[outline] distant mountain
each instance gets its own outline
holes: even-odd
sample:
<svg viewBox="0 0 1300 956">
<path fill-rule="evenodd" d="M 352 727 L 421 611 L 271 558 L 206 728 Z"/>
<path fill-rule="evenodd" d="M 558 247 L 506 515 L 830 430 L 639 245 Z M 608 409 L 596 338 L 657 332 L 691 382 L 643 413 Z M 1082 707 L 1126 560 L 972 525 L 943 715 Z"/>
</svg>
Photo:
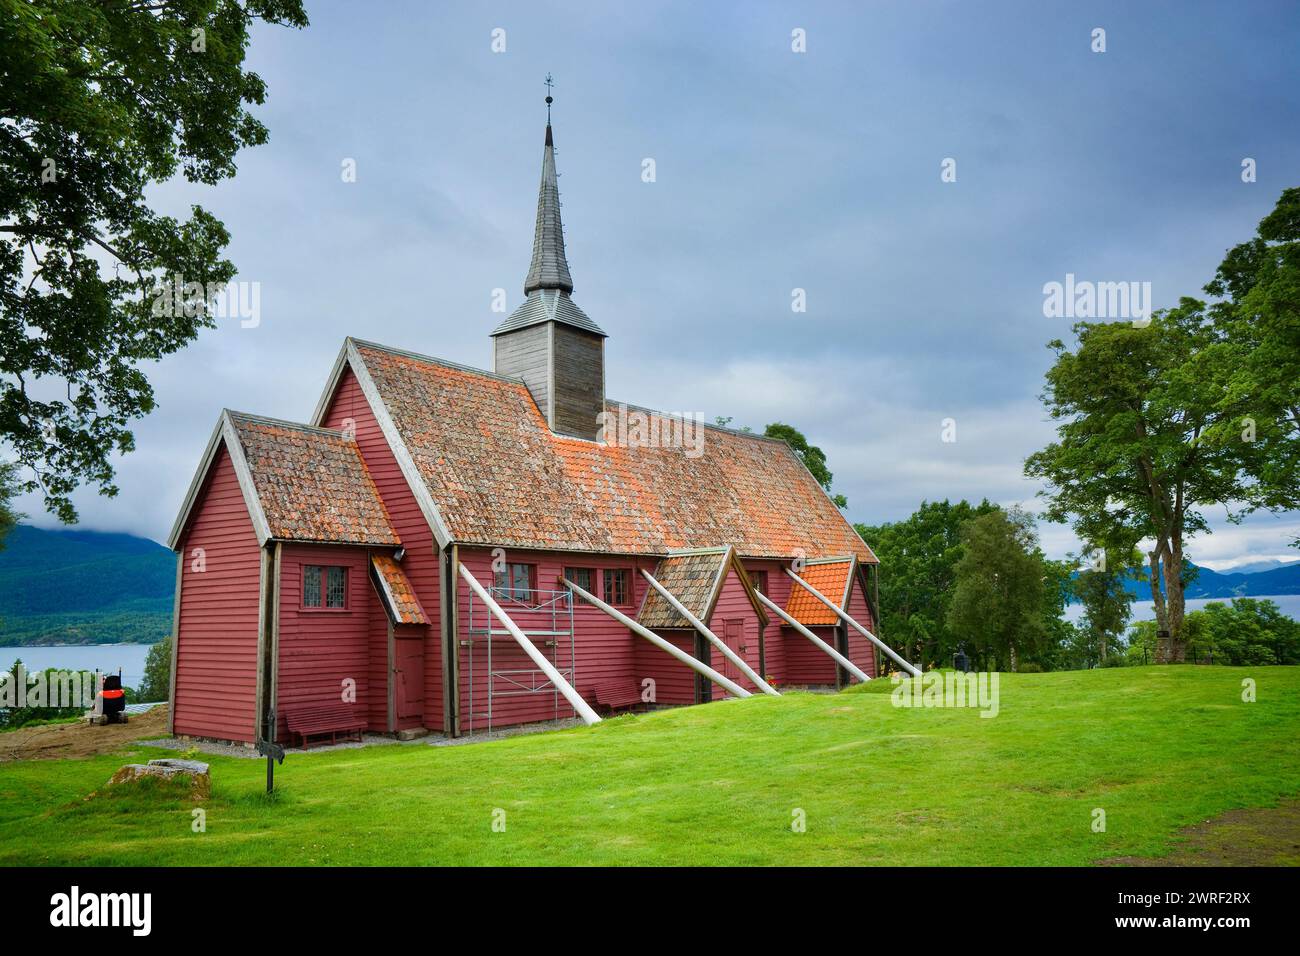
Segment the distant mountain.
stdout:
<svg viewBox="0 0 1300 956">
<path fill-rule="evenodd" d="M 170 631 L 176 564 L 175 554 L 154 541 L 129 535 L 75 530 L 46 530 L 19 524 L 6 538 L 0 554 L 0 646 L 42 644 L 153 643 Z"/>
<path fill-rule="evenodd" d="M 1217 573 L 1223 574 L 1234 573 L 1254 573 L 1273 570 L 1277 568 L 1289 566 L 1293 564 L 1300 564 L 1300 558 L 1286 561 L 1275 559 L 1269 559 L 1250 561 L 1219 570 Z"/>
<path fill-rule="evenodd" d="M 1187 586 L 1186 598 L 1223 598 L 1300 594 L 1300 562 L 1293 562 L 1256 572 L 1246 572 L 1239 570 L 1217 572 L 1205 567 L 1198 567 L 1196 578 Z M 1145 577 L 1140 581 L 1126 581 L 1126 589 L 1138 600 L 1150 601 L 1150 588 Z"/>
</svg>

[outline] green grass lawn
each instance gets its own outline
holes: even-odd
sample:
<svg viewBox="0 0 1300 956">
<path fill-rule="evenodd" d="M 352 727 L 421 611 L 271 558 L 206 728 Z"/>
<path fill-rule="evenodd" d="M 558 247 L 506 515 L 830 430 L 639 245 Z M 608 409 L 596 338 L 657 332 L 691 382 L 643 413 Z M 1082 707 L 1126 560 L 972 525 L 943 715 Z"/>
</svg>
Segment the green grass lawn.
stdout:
<svg viewBox="0 0 1300 956">
<path fill-rule="evenodd" d="M 123 763 L 164 755 L 153 748 L 93 759 L 0 764 L 0 864 L 1031 864 L 1084 864 L 1113 856 L 1157 856 L 1173 848 L 1179 829 L 1233 808 L 1270 806 L 1300 789 L 1300 668 L 1183 667 L 1001 676 L 1000 714 L 988 720 L 976 710 L 894 708 L 885 680 L 833 696 L 792 693 L 621 718 L 600 725 L 461 747 L 389 746 L 290 756 L 276 774 L 278 795 L 265 797 L 263 761 L 211 757 L 214 795 L 205 803 L 207 832 L 191 832 L 191 804 L 164 788 L 90 795 Z M 1244 677 L 1257 681 L 1257 703 L 1241 702 Z M 1092 832 L 1094 807 L 1106 810 L 1106 833 Z M 790 827 L 796 807 L 806 814 L 806 833 Z M 506 831 L 493 832 L 493 812 L 505 810 Z"/>
</svg>

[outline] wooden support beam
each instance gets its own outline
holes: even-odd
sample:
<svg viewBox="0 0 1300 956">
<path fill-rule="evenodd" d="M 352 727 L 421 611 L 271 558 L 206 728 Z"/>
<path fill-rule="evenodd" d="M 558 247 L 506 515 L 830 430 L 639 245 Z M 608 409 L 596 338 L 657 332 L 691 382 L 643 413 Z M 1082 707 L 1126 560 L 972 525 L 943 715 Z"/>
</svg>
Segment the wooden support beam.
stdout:
<svg viewBox="0 0 1300 956">
<path fill-rule="evenodd" d="M 816 646 L 833 658 L 836 662 L 862 681 L 867 683 L 871 678 L 844 656 L 795 619 L 760 592 L 757 592 L 760 601 L 786 623 L 795 629 L 808 639 Z"/>
<path fill-rule="evenodd" d="M 464 565 L 458 563 L 459 572 L 474 593 L 483 600 L 488 609 L 505 627 L 525 652 L 565 698 L 588 726 L 597 723 L 602 720 L 551 663 L 536 647 Z"/>
<path fill-rule="evenodd" d="M 840 619 L 866 637 L 898 664 L 913 677 L 921 677 L 921 671 L 913 665 L 905 660 L 887 645 L 807 582 L 788 568 L 784 568 L 785 572 L 797 583 L 806 590 L 837 615 Z"/>
<path fill-rule="evenodd" d="M 641 573 L 655 590 L 666 600 L 707 640 L 734 664 L 764 693 L 773 696 L 781 696 L 778 692 L 768 684 L 745 662 L 743 658 L 721 640 L 665 587 L 642 567 Z"/>
<path fill-rule="evenodd" d="M 735 696 L 745 698 L 752 696 L 750 692 L 648 629 L 629 617 L 565 578 L 561 581 L 572 591 L 656 646 L 668 653 L 693 670 L 719 685 Z"/>
</svg>

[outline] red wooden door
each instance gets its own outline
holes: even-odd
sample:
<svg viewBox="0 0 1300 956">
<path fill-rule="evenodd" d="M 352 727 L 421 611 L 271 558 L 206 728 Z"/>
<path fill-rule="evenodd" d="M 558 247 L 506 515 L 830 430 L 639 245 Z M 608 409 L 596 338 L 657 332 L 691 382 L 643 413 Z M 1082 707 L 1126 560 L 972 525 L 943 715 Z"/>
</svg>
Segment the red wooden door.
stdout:
<svg viewBox="0 0 1300 956">
<path fill-rule="evenodd" d="M 736 655 L 744 659 L 745 653 L 744 630 L 744 621 L 740 619 L 729 619 L 724 621 L 723 641 Z M 724 676 L 739 683 L 743 676 L 740 670 L 732 660 L 725 655 L 720 654 L 723 663 L 722 672 Z"/>
<path fill-rule="evenodd" d="M 397 720 L 402 721 L 423 717 L 423 640 L 416 634 L 394 640 L 394 700 Z"/>
</svg>

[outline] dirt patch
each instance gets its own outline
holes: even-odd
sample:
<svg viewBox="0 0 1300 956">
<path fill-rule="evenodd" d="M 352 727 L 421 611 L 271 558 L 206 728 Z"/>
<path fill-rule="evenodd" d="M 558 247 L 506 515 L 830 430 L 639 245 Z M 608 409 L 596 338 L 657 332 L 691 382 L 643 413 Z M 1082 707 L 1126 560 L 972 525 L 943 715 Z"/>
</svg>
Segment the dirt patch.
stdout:
<svg viewBox="0 0 1300 956">
<path fill-rule="evenodd" d="M 92 726 L 83 721 L 23 728 L 0 734 L 0 762 L 17 760 L 78 758 L 95 756 L 127 748 L 139 740 L 167 735 L 167 705 L 159 705 L 142 714 L 130 715 L 128 723 Z"/>
<path fill-rule="evenodd" d="M 1155 858 L 1119 857 L 1098 861 L 1100 865 L 1131 866 L 1300 866 L 1300 797 L 1281 802 L 1277 807 L 1229 811 L 1204 823 L 1184 828 L 1170 855 Z"/>
</svg>

